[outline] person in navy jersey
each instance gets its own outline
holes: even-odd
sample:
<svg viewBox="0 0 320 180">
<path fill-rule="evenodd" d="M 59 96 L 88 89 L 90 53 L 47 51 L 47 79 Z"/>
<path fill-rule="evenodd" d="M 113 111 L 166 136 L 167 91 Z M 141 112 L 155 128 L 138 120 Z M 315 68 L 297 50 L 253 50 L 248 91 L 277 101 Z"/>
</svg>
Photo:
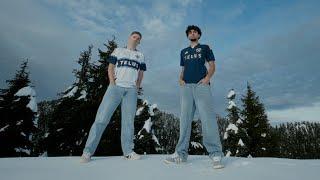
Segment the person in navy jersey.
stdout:
<svg viewBox="0 0 320 180">
<path fill-rule="evenodd" d="M 109 122 L 118 105 L 121 104 L 121 146 L 125 159 L 132 160 L 140 159 L 140 155 L 136 154 L 133 150 L 134 146 L 133 140 L 134 136 L 134 120 L 136 112 L 137 98 L 137 93 L 140 88 L 143 77 L 143 72 L 146 71 L 146 66 L 144 56 L 141 52 L 137 51 L 136 48 L 140 42 L 142 36 L 140 32 L 135 31 L 131 33 L 128 39 L 127 47 L 123 48 L 115 48 L 108 60 L 109 63 L 108 68 L 108 75 L 110 83 L 105 93 L 102 101 L 98 109 L 94 123 L 91 127 L 87 141 L 81 157 L 80 162 L 85 163 L 89 162 L 96 149 L 102 134 Z"/>
<path fill-rule="evenodd" d="M 181 104 L 180 127 L 180 132 L 178 144 L 176 146 L 175 153 L 171 156 L 165 159 L 165 163 L 182 163 L 187 161 L 190 136 L 191 134 L 191 124 L 197 107 L 202 123 L 203 143 L 207 150 L 210 158 L 213 162 L 213 168 L 222 168 L 224 167 L 221 161 L 223 156 L 217 123 L 213 109 L 212 95 L 210 88 L 210 81 L 215 71 L 215 58 L 213 53 L 209 46 L 204 44 L 200 44 L 199 41 L 202 33 L 199 27 L 192 25 L 187 27 L 186 32 L 186 36 L 190 41 L 190 45 L 182 50 L 180 54 L 180 61 L 181 71 L 179 79 L 179 83 L 181 87 Z M 208 68 L 204 65 L 208 62 Z"/>
</svg>

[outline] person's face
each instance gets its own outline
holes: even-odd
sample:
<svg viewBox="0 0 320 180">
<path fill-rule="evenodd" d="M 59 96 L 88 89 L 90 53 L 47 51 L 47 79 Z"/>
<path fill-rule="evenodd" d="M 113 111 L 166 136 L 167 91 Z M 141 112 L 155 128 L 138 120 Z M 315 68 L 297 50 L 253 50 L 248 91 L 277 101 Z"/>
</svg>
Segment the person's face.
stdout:
<svg viewBox="0 0 320 180">
<path fill-rule="evenodd" d="M 140 45 L 141 38 L 139 34 L 132 34 L 131 36 L 130 34 L 128 41 L 130 44 L 134 44 L 136 47 L 139 43 Z"/>
<path fill-rule="evenodd" d="M 200 34 L 195 30 L 191 29 L 188 33 L 188 38 L 189 40 L 194 41 L 198 40 L 200 38 Z"/>
</svg>

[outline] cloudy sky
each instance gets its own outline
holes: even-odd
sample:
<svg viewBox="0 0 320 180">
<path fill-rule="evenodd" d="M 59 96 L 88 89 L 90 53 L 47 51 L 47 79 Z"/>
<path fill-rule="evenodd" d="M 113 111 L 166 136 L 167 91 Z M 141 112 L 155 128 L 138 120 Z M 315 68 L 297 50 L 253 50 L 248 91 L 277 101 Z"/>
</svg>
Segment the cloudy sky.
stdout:
<svg viewBox="0 0 320 180">
<path fill-rule="evenodd" d="M 139 48 L 146 56 L 148 70 L 143 83 L 145 93 L 143 97 L 153 103 L 157 103 L 160 109 L 174 114 L 179 115 L 179 96 L 178 75 L 180 70 L 179 63 L 179 54 L 181 49 L 189 45 L 184 32 L 187 25 L 194 24 L 198 25 L 204 32 L 200 42 L 211 46 L 216 57 L 216 72 L 212 80 L 212 89 L 216 113 L 224 116 L 227 105 L 226 96 L 230 88 L 234 88 L 238 92 L 237 105 L 241 105 L 240 99 L 245 90 L 248 81 L 266 106 L 269 119 L 274 122 L 293 121 L 320 121 L 320 69 L 320 22 L 319 1 L 272 0 L 264 1 L 246 1 L 192 0 L 131 1 L 120 0 L 2 0 L 0 10 L 0 88 L 7 87 L 5 80 L 12 78 L 23 58 L 30 58 L 29 63 L 32 83 L 35 87 L 39 100 L 47 100 L 57 98 L 57 93 L 62 91 L 74 82 L 73 69 L 78 67 L 76 63 L 81 51 L 85 50 L 90 44 L 94 45 L 94 60 L 98 59 L 97 48 L 104 49 L 103 44 L 114 35 L 119 46 L 124 46 L 129 33 L 134 30 L 142 31 L 143 37 L 142 42 Z"/>
</svg>

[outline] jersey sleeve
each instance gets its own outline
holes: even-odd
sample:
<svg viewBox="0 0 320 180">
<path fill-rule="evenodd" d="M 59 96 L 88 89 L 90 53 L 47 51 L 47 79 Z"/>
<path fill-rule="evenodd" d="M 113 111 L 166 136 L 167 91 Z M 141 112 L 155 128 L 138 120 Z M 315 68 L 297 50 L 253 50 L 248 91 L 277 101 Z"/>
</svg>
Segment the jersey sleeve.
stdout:
<svg viewBox="0 0 320 180">
<path fill-rule="evenodd" d="M 184 66 L 184 64 L 183 53 L 182 52 L 184 51 L 181 51 L 180 54 L 180 66 Z"/>
<path fill-rule="evenodd" d="M 140 65 L 139 70 L 144 71 L 146 71 L 147 70 L 145 60 L 145 58 L 143 54 L 142 56 Z"/>
<path fill-rule="evenodd" d="M 213 53 L 211 48 L 207 45 L 206 44 L 205 53 L 206 61 L 209 61 L 207 62 L 211 61 L 215 61 L 215 57 Z"/>
<path fill-rule="evenodd" d="M 118 50 L 116 47 L 113 52 L 112 52 L 110 56 L 107 60 L 107 62 L 114 64 L 116 64 L 117 60 L 118 60 L 117 55 L 118 57 Z"/>
</svg>

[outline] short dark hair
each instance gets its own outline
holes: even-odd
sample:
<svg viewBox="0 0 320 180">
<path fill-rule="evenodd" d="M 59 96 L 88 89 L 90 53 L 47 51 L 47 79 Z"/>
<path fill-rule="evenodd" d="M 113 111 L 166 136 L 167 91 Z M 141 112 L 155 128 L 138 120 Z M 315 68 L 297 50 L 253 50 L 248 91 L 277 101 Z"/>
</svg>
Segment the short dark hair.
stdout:
<svg viewBox="0 0 320 180">
<path fill-rule="evenodd" d="M 188 38 L 188 33 L 192 30 L 193 30 L 197 31 L 201 38 L 202 33 L 200 28 L 197 26 L 193 25 L 189 25 L 186 30 L 186 35 Z"/>
<path fill-rule="evenodd" d="M 137 31 L 133 31 L 130 36 L 134 34 L 138 34 L 140 37 L 141 38 L 142 38 L 142 34 L 141 33 Z"/>
</svg>

